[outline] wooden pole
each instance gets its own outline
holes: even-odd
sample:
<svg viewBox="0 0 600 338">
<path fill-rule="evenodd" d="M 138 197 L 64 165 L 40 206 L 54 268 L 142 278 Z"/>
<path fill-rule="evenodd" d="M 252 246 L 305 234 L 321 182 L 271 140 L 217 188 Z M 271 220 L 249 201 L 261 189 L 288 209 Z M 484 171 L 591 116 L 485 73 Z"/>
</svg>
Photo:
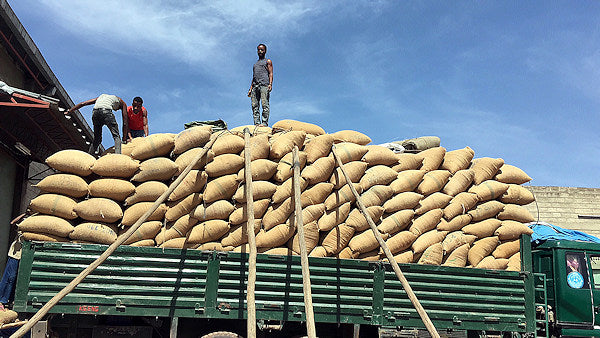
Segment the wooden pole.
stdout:
<svg viewBox="0 0 600 338">
<path fill-rule="evenodd" d="M 369 215 L 358 193 L 346 172 L 340 159 L 335 150 L 335 145 L 333 145 L 332 150 L 333 154 L 340 169 L 346 180 L 346 184 L 348 184 L 352 192 L 356 198 L 357 205 L 365 217 L 373 232 L 381 248 L 382 248 L 396 275 L 406 292 L 411 302 L 417 311 L 431 336 L 435 338 L 440 337 L 435 327 L 416 296 L 406 278 L 402 272 L 399 266 L 381 235 L 375 224 Z"/>
<path fill-rule="evenodd" d="M 109 246 L 99 257 L 86 268 L 70 283 L 57 294 L 40 309 L 26 324 L 13 334 L 9 338 L 16 338 L 21 337 L 33 327 L 43 316 L 47 314 L 49 310 L 68 294 L 91 273 L 109 257 L 122 243 L 126 241 L 168 197 L 182 181 L 200 159 L 205 155 L 215 141 L 221 135 L 218 135 L 207 144 L 202 152 L 195 157 L 179 176 L 170 186 L 155 202 L 146 213 L 145 213 L 122 235 L 118 237 L 116 241 Z"/>
<path fill-rule="evenodd" d="M 300 249 L 303 284 L 303 288 L 305 308 L 307 331 L 308 338 L 316 338 L 315 320 L 313 308 L 311 286 L 308 256 L 303 226 L 300 184 L 300 170 L 299 151 L 297 146 L 294 146 L 293 153 L 293 186 L 295 207 L 296 225 L 298 236 Z"/>
<path fill-rule="evenodd" d="M 248 128 L 244 128 L 245 146 L 244 152 L 245 158 L 245 166 L 244 170 L 245 176 L 245 191 L 246 201 L 247 223 L 247 231 L 249 251 L 247 288 L 247 337 L 256 337 L 256 317 L 255 294 L 256 272 L 256 264 L 257 252 L 254 228 L 254 214 L 252 181 L 251 158 L 250 133 Z"/>
</svg>

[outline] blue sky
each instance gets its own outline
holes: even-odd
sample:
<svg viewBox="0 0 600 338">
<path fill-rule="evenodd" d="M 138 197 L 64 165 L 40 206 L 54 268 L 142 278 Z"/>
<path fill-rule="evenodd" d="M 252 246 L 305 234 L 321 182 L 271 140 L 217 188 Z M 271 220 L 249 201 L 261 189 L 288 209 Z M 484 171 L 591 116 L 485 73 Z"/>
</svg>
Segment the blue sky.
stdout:
<svg viewBox="0 0 600 338">
<path fill-rule="evenodd" d="M 114 0 L 92 1 L 66 0 L 9 0 L 10 4 L 58 78 L 75 103 L 106 93 L 116 94 L 130 104 L 133 96 L 142 96 L 149 113 L 150 133 L 180 132 L 187 121 L 222 119 L 231 127 L 253 123 L 247 94 L 258 43 L 265 43 L 274 65 L 274 83 L 271 99 L 271 123 L 281 119 L 294 119 L 318 124 L 328 132 L 352 128 L 370 136 L 375 144 L 427 135 L 438 135 L 447 151 L 471 146 L 477 157 L 498 157 L 525 170 L 533 179 L 531 185 L 542 185 L 598 188 L 600 174 L 600 2 L 584 1 L 467 1 L 259 1 L 196 1 Z M 91 125 L 91 106 L 80 110 Z M 103 145 L 112 146 L 112 140 L 105 128 Z"/>
</svg>

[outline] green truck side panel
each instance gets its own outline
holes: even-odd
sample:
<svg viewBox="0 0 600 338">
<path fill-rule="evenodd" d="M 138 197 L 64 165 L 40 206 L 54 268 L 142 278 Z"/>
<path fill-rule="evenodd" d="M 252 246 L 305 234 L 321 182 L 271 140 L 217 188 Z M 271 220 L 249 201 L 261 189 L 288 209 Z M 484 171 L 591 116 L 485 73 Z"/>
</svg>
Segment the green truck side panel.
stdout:
<svg viewBox="0 0 600 338">
<path fill-rule="evenodd" d="M 238 319 L 245 319 L 247 255 L 238 253 L 136 247 L 122 246 L 78 286 L 52 309 L 51 313 Z M 406 264 L 400 264 L 401 268 L 417 296 L 438 330 L 447 329 L 458 329 L 529 332 L 535 323 L 534 307 L 527 304 L 527 290 L 534 287 L 528 273 Z M 327 258 L 309 258 L 315 318 L 317 322 L 367 324 L 388 327 L 423 328 L 423 324 L 388 263 Z M 15 311 L 32 313 L 38 310 L 106 249 L 105 245 L 58 243 L 35 243 L 27 242 L 24 246 L 16 290 Z M 300 257 L 259 254 L 257 258 L 256 307 L 258 320 L 305 321 Z"/>
</svg>

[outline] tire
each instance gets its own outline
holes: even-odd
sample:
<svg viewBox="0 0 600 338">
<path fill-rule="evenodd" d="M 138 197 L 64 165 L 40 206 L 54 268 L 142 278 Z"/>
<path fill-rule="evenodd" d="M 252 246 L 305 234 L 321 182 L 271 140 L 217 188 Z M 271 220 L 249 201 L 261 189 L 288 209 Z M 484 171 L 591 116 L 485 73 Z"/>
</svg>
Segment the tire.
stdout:
<svg viewBox="0 0 600 338">
<path fill-rule="evenodd" d="M 203 336 L 200 338 L 243 338 L 243 336 L 241 336 L 235 333 L 226 331 L 216 331 L 218 332 L 213 332 Z"/>
</svg>

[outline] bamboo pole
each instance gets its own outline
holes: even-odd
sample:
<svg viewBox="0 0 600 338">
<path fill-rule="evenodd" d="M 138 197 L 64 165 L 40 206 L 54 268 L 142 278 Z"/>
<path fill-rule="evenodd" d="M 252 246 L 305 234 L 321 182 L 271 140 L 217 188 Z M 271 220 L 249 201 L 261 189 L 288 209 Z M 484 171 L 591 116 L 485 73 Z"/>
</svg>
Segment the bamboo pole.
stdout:
<svg viewBox="0 0 600 338">
<path fill-rule="evenodd" d="M 300 248 L 304 298 L 306 318 L 307 332 L 308 338 L 316 338 L 315 320 L 313 307 L 309 266 L 308 257 L 304 232 L 304 226 L 302 217 L 302 213 L 300 185 L 300 170 L 299 151 L 297 146 L 294 146 L 293 153 L 293 182 L 295 209 L 296 223 Z"/>
<path fill-rule="evenodd" d="M 245 162 L 245 169 L 244 167 L 245 179 L 246 211 L 247 213 L 247 231 L 249 251 L 247 289 L 247 337 L 256 337 L 256 317 L 255 294 L 256 272 L 256 264 L 257 252 L 254 228 L 254 215 L 252 182 L 251 159 L 250 133 L 248 128 L 244 128 L 245 146 L 244 152 Z"/>
<path fill-rule="evenodd" d="M 431 336 L 435 338 L 440 337 L 435 327 L 428 316 L 401 270 L 399 266 L 381 235 L 375 224 L 368 213 L 358 193 L 346 172 L 340 159 L 335 150 L 336 148 L 334 144 L 332 147 L 332 152 L 340 169 L 346 180 L 346 184 L 348 184 L 352 192 L 356 198 L 357 205 L 365 217 L 373 232 L 380 246 L 383 250 L 397 277 L 401 283 L 413 305 L 421 318 Z"/>
<path fill-rule="evenodd" d="M 179 176 L 159 198 L 155 202 L 146 213 L 145 213 L 122 235 L 118 237 L 116 241 L 109 246 L 99 257 L 86 268 L 71 282 L 42 307 L 26 324 L 13 334 L 9 338 L 17 338 L 21 337 L 33 327 L 43 316 L 47 314 L 49 310 L 68 294 L 91 273 L 100 265 L 124 242 L 138 229 L 141 225 L 168 197 L 181 182 L 185 176 L 189 173 L 194 166 L 208 151 L 221 134 L 219 134 L 206 145 L 201 153 L 197 155 Z"/>
</svg>

